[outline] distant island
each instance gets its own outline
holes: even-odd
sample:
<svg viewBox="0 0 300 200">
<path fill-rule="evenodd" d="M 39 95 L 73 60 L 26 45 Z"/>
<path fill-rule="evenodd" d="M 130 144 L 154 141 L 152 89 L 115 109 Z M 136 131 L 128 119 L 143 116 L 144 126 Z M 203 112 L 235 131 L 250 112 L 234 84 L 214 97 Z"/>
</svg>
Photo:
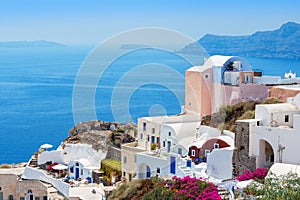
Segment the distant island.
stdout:
<svg viewBox="0 0 300 200">
<path fill-rule="evenodd" d="M 280 28 L 273 31 L 262 31 L 256 32 L 252 35 L 238 36 L 224 36 L 209 34 L 207 34 L 197 41 L 210 55 L 214 55 L 218 54 L 223 55 L 234 55 L 248 57 L 275 58 L 279 58 L 300 59 L 300 24 L 292 22 L 284 23 Z M 193 54 L 197 52 L 197 43 L 193 43 L 181 49 L 180 53 Z"/>
<path fill-rule="evenodd" d="M 63 47 L 66 45 L 55 42 L 42 40 L 37 40 L 39 41 L 14 41 L 0 42 L 0 48 L 14 48 L 31 47 Z"/>
</svg>

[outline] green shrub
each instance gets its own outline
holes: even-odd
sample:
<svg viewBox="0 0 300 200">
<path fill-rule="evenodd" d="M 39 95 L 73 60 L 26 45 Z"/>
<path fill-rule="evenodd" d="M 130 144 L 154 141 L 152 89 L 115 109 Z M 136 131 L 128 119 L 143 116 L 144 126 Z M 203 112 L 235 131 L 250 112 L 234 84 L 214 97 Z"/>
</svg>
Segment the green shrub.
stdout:
<svg viewBox="0 0 300 200">
<path fill-rule="evenodd" d="M 0 164 L 0 169 L 7 169 L 12 168 L 11 165 L 7 164 L 2 164 L 1 166 Z"/>
<path fill-rule="evenodd" d="M 161 199 L 163 197 L 164 200 L 171 200 L 175 199 L 175 197 L 174 192 L 169 189 L 162 187 L 158 187 L 156 188 L 143 196 L 143 200 L 150 200 Z"/>
<path fill-rule="evenodd" d="M 157 144 L 156 143 L 152 143 L 151 146 L 151 150 L 154 150 L 157 146 Z"/>
<path fill-rule="evenodd" d="M 110 184 L 111 180 L 111 176 L 114 172 L 117 176 L 119 180 L 120 179 L 122 174 L 121 171 L 121 162 L 117 160 L 113 159 L 105 159 L 101 161 L 101 170 L 104 171 L 105 176 L 103 177 L 105 181 L 109 184 Z"/>
<path fill-rule="evenodd" d="M 300 179 L 297 174 L 293 173 L 288 173 L 288 174 L 280 176 L 276 176 L 272 173 L 270 177 L 265 179 L 265 184 L 258 185 L 256 184 L 252 184 L 245 189 L 245 193 L 247 193 L 243 195 L 247 197 L 251 196 L 258 197 L 259 195 L 259 199 L 264 200 L 274 199 L 275 200 L 282 200 L 280 199 L 291 200 L 300 199 Z"/>
<path fill-rule="evenodd" d="M 245 112 L 242 116 L 238 118 L 239 120 L 248 119 L 254 119 L 255 117 L 255 111 L 253 110 L 249 110 Z"/>
</svg>

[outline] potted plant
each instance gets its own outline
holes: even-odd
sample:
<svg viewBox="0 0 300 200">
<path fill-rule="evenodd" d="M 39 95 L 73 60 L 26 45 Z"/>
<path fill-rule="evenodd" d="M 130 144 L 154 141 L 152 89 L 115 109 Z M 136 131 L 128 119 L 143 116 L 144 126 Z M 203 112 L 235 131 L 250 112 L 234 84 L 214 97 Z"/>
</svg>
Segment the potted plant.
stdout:
<svg viewBox="0 0 300 200">
<path fill-rule="evenodd" d="M 38 154 L 40 154 L 38 152 L 34 152 L 34 157 L 37 158 L 38 158 Z"/>
</svg>

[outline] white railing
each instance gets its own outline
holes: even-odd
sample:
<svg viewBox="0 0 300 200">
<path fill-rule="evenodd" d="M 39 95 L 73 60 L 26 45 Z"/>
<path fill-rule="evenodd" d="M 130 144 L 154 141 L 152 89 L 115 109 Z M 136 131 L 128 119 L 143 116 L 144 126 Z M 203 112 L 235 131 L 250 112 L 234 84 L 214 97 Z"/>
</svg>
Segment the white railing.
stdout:
<svg viewBox="0 0 300 200">
<path fill-rule="evenodd" d="M 47 173 L 43 171 L 33 167 L 27 166 L 22 176 L 23 179 L 36 180 L 38 180 L 46 182 L 51 184 L 60 192 L 67 198 L 69 198 L 69 193 L 70 185 L 67 183 L 66 183 L 59 179 L 54 178 L 46 174 Z"/>
</svg>

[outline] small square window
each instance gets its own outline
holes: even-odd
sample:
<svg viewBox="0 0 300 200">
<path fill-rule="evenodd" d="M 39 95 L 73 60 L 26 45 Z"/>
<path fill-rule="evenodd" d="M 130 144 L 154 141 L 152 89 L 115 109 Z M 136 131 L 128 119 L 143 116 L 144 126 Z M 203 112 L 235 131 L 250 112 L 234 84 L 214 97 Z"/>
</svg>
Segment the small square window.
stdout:
<svg viewBox="0 0 300 200">
<path fill-rule="evenodd" d="M 210 154 L 210 150 L 206 149 L 208 150 L 205 150 L 205 157 L 209 156 L 207 155 Z"/>
<path fill-rule="evenodd" d="M 214 149 L 219 149 L 219 144 L 218 143 L 214 143 Z"/>
<path fill-rule="evenodd" d="M 205 79 L 208 79 L 209 78 L 209 74 L 205 74 Z"/>
<path fill-rule="evenodd" d="M 289 122 L 289 115 L 285 115 L 285 122 Z"/>
<path fill-rule="evenodd" d="M 192 150 L 191 153 L 192 156 L 195 156 L 195 150 Z"/>
<path fill-rule="evenodd" d="M 160 169 L 161 168 L 157 167 L 157 173 L 160 173 Z"/>
</svg>

